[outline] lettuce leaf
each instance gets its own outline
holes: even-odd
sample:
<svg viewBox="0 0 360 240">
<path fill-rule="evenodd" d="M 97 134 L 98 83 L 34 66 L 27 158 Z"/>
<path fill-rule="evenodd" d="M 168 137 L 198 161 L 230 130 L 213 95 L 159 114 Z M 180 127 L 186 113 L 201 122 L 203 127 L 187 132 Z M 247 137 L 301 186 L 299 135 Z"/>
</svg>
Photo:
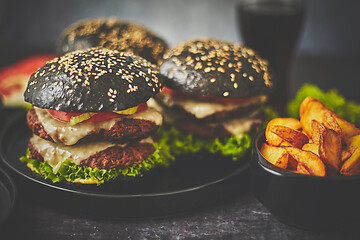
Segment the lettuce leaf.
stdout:
<svg viewBox="0 0 360 240">
<path fill-rule="evenodd" d="M 329 90 L 328 92 L 325 92 L 316 86 L 311 84 L 304 84 L 298 91 L 296 96 L 288 105 L 288 112 L 289 116 L 295 118 L 299 119 L 299 108 L 301 103 L 306 97 L 311 96 L 322 102 L 325 106 L 333 111 L 348 121 L 358 126 L 360 125 L 360 104 L 347 100 L 341 95 L 340 95 L 336 89 Z"/>
<path fill-rule="evenodd" d="M 230 156 L 234 161 L 244 156 L 251 147 L 251 138 L 249 134 L 245 134 L 242 136 L 231 136 L 227 138 L 222 139 L 216 138 L 215 140 L 198 138 L 192 134 L 187 134 L 180 131 L 174 126 L 163 126 L 159 133 L 159 138 L 167 142 L 168 147 L 170 147 L 172 154 L 176 156 L 182 154 L 195 153 L 205 151 L 212 153 L 220 153 L 226 156 Z"/>
<path fill-rule="evenodd" d="M 69 160 L 63 161 L 56 174 L 53 172 L 53 168 L 46 162 L 40 162 L 29 157 L 30 150 L 27 149 L 26 155 L 21 157 L 20 161 L 28 163 L 32 169 L 41 175 L 55 183 L 64 180 L 72 182 L 75 180 L 86 180 L 90 179 L 94 180 L 98 185 L 102 183 L 118 177 L 120 175 L 127 177 L 133 177 L 138 176 L 156 166 L 169 166 L 171 161 L 175 160 L 175 156 L 171 154 L 169 146 L 167 146 L 165 140 L 161 140 L 157 142 L 153 142 L 156 151 L 152 154 L 140 164 L 135 164 L 130 167 L 123 169 L 118 168 L 106 169 L 95 169 L 85 166 L 79 166 Z"/>
</svg>

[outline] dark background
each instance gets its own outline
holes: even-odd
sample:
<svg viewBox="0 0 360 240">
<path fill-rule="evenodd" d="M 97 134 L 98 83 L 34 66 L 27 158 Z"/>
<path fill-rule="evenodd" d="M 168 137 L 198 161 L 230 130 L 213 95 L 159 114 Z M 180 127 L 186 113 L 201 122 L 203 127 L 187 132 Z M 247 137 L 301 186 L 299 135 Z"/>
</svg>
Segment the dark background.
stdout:
<svg viewBox="0 0 360 240">
<path fill-rule="evenodd" d="M 5 66 L 25 56 L 33 54 L 53 52 L 58 37 L 63 29 L 75 21 L 86 18 L 115 16 L 127 20 L 132 20 L 145 26 L 165 39 L 171 47 L 180 42 L 195 38 L 206 37 L 216 38 L 234 42 L 242 43 L 239 27 L 236 18 L 236 5 L 240 0 L 137 0 L 40 0 L 25 1 L 17 0 L 0 0 L 0 66 Z M 314 1 L 306 1 L 307 11 L 302 33 L 299 39 L 297 53 L 290 79 L 290 92 L 292 96 L 304 82 L 312 82 L 324 89 L 336 88 L 349 99 L 360 101 L 360 96 L 356 93 L 359 86 L 357 78 L 357 67 L 360 62 L 358 56 L 360 52 L 360 31 L 358 31 L 360 20 L 360 2 L 355 0 L 318 0 Z"/>
<path fill-rule="evenodd" d="M 239 27 L 236 18 L 236 7 L 238 0 L 71 0 L 33 0 L 29 1 L 13 0 L 0 0 L 0 67 L 4 67 L 30 55 L 54 52 L 56 41 L 63 29 L 78 20 L 86 18 L 115 16 L 125 20 L 132 20 L 145 26 L 165 39 L 171 47 L 188 39 L 209 37 L 242 43 Z M 21 236 L 29 235 L 31 239 L 198 239 L 358 239 L 359 231 L 358 224 L 339 231 L 329 232 L 310 232 L 290 227 L 279 222 L 248 192 L 199 213 L 158 220 L 125 221 L 89 219 L 54 211 L 38 204 L 31 203 L 24 199 L 19 199 L 16 211 L 9 232 L 14 233 L 18 231 Z M 354 0 L 310 0 L 306 1 L 307 9 L 302 34 L 298 41 L 298 46 L 290 77 L 290 96 L 294 95 L 299 87 L 306 82 L 314 83 L 325 90 L 335 88 L 348 99 L 360 102 L 359 87 L 360 43 L 360 1 Z"/>
</svg>

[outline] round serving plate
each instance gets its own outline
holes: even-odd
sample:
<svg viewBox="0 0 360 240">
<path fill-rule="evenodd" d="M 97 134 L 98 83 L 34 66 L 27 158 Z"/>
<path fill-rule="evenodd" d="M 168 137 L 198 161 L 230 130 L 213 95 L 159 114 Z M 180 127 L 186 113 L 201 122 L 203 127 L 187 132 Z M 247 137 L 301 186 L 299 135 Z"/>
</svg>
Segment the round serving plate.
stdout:
<svg viewBox="0 0 360 240">
<path fill-rule="evenodd" d="M 16 196 L 17 190 L 15 185 L 11 177 L 1 168 L 0 169 L 0 227 L 7 219 L 11 213 L 15 205 L 16 200 Z"/>
<path fill-rule="evenodd" d="M 25 114 L 21 113 L 13 118 L 4 128 L 0 140 L 0 154 L 3 162 L 16 173 L 22 193 L 39 203 L 63 211 L 90 216 L 113 218 L 133 218 L 154 217 L 174 214 L 201 208 L 211 205 L 246 190 L 250 161 L 249 155 L 235 162 L 231 160 L 218 155 L 203 154 L 191 155 L 181 155 L 168 167 L 159 167 L 139 178 L 102 184 L 98 186 L 64 182 L 54 183 L 43 178 L 30 170 L 25 163 L 20 162 L 19 158 L 24 155 L 31 132 L 27 129 Z"/>
</svg>

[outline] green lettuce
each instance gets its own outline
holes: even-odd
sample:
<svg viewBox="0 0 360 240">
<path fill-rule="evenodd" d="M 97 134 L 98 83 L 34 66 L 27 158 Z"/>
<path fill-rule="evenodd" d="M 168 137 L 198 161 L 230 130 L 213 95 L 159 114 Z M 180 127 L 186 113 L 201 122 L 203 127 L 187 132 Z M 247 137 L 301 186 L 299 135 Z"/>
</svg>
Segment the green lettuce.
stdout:
<svg viewBox="0 0 360 240">
<path fill-rule="evenodd" d="M 174 126 L 163 126 L 159 133 L 159 138 L 166 139 L 167 144 L 170 148 L 173 155 L 178 155 L 182 154 L 195 153 L 205 151 L 212 153 L 221 153 L 222 155 L 229 156 L 234 160 L 236 160 L 244 156 L 251 147 L 251 138 L 249 134 L 243 134 L 243 136 L 232 136 L 222 139 L 217 138 L 213 139 L 205 139 L 197 137 L 192 134 L 187 134 L 180 131 Z"/>
<path fill-rule="evenodd" d="M 325 92 L 316 86 L 311 84 L 304 84 L 298 91 L 296 96 L 288 105 L 288 112 L 289 116 L 295 118 L 299 119 L 299 108 L 301 103 L 305 98 L 309 96 L 313 97 L 322 102 L 325 106 L 333 111 L 348 121 L 358 126 L 360 125 L 360 104 L 347 100 L 341 95 L 340 95 L 336 89 L 329 90 L 328 92 Z"/>
<path fill-rule="evenodd" d="M 98 185 L 102 183 L 118 177 L 120 175 L 127 177 L 133 177 L 138 176 L 156 166 L 169 166 L 170 162 L 176 158 L 171 153 L 168 145 L 166 145 L 166 139 L 153 143 L 155 150 L 153 154 L 152 154 L 140 164 L 136 164 L 124 169 L 119 168 L 105 169 L 92 168 L 85 166 L 81 166 L 77 165 L 70 160 L 66 160 L 62 162 L 57 173 L 53 173 L 53 168 L 46 162 L 40 162 L 29 157 L 30 150 L 27 149 L 26 155 L 21 157 L 20 161 L 28 163 L 35 171 L 46 179 L 50 179 L 54 183 L 64 180 L 72 182 L 75 180 L 79 180 L 91 179 L 96 181 Z"/>
</svg>

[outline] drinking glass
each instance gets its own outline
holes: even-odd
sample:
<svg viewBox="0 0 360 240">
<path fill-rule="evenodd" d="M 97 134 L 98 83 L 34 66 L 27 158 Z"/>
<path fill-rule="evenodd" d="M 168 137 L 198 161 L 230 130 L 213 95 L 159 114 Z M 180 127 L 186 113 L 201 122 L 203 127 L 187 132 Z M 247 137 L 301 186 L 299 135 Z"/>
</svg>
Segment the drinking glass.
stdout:
<svg viewBox="0 0 360 240">
<path fill-rule="evenodd" d="M 271 105 L 278 108 L 279 112 L 283 112 L 288 98 L 288 85 L 289 71 L 296 47 L 298 38 L 301 31 L 305 10 L 305 3 L 301 0 L 240 0 L 237 9 L 238 23 L 240 28 L 243 41 L 245 45 L 255 50 L 261 56 L 269 61 L 270 67 L 275 71 L 276 85 L 273 93 L 270 97 L 270 101 Z"/>
</svg>

